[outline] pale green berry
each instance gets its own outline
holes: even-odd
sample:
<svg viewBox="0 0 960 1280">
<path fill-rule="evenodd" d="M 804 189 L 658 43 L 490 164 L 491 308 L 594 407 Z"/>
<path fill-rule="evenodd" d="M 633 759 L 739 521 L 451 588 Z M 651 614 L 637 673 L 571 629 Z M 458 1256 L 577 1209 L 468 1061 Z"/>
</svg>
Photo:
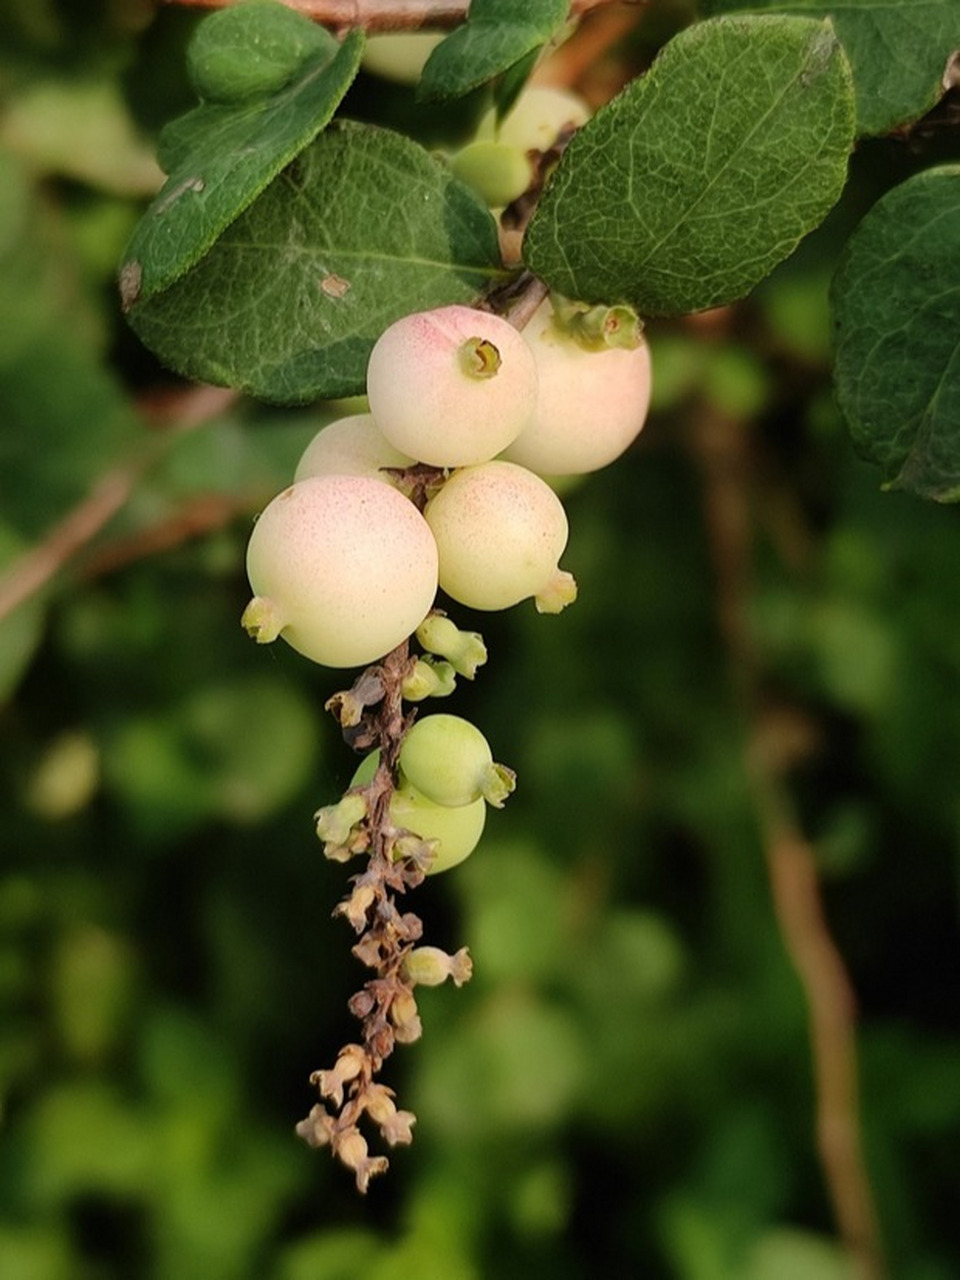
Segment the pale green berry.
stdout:
<svg viewBox="0 0 960 1280">
<path fill-rule="evenodd" d="M 444 32 L 415 31 L 377 34 L 368 36 L 365 44 L 362 65 L 364 70 L 378 76 L 399 83 L 413 85 L 419 80 L 424 65 L 431 52 L 444 38 Z"/>
<path fill-rule="evenodd" d="M 498 126 L 495 111 L 491 110 L 482 120 L 477 132 L 477 139 L 495 139 L 499 142 L 516 148 L 523 152 L 549 150 L 565 130 L 573 130 L 586 123 L 590 116 L 590 109 L 580 97 L 568 90 L 544 86 L 529 86 L 522 91 L 516 102 Z"/>
<path fill-rule="evenodd" d="M 292 647 L 317 663 L 336 668 L 363 665 L 391 651 L 412 633 L 432 606 L 437 581 L 437 551 L 431 532 L 416 507 L 397 490 L 370 476 L 324 476 L 302 480 L 282 492 L 266 507 L 255 524 L 247 550 L 247 572 L 255 594 L 241 622 L 260 644 L 282 636 Z"/>
<path fill-rule="evenodd" d="M 537 395 L 537 377 L 533 355 L 520 333 L 501 317 L 464 306 L 454 305 L 406 316 L 388 327 L 373 347 L 367 368 L 367 395 L 377 426 L 393 447 L 423 463 L 444 469 L 486 461 L 501 451 L 519 434 L 534 412 Z"/>
<path fill-rule="evenodd" d="M 399 758 L 400 769 L 405 780 L 438 805 L 455 807 L 471 805 L 481 797 L 500 808 L 515 786 L 515 776 L 512 770 L 494 762 L 489 744 L 480 730 L 462 717 L 440 713 L 418 719 L 403 738 Z"/>
<path fill-rule="evenodd" d="M 556 612 L 576 597 L 576 586 L 571 576 L 558 568 L 558 560 L 567 543 L 568 524 L 561 501 L 545 481 L 529 470 L 507 461 L 493 461 L 454 472 L 427 505 L 424 514 L 436 538 L 439 554 L 440 585 L 447 594 L 464 605 L 481 610 L 500 610 L 532 596 L 541 611 Z"/>
<path fill-rule="evenodd" d="M 479 140 L 469 144 L 453 155 L 450 160 L 451 170 L 457 177 L 475 190 L 493 208 L 508 205 L 528 189 L 533 177 L 533 167 L 524 152 L 518 148 L 498 141 Z"/>
<path fill-rule="evenodd" d="M 390 821 L 395 827 L 411 832 L 423 841 L 434 844 L 433 856 L 427 868 L 427 874 L 432 875 L 451 868 L 463 861 L 473 852 L 480 840 L 486 820 L 486 804 L 481 796 L 471 802 L 455 807 L 438 804 L 427 797 L 401 773 L 400 782 L 391 795 L 389 810 Z M 373 751 L 365 758 L 354 774 L 350 787 L 363 787 L 372 781 L 379 764 L 379 751 Z"/>
</svg>

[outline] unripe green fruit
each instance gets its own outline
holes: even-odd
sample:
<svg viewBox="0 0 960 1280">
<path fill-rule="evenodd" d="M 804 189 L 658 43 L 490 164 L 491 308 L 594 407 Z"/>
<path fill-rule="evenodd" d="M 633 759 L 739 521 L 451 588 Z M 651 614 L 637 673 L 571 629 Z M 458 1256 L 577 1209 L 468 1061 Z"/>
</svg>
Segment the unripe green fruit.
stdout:
<svg viewBox="0 0 960 1280">
<path fill-rule="evenodd" d="M 415 722 L 403 739 L 399 759 L 400 768 L 404 779 L 437 805 L 454 807 L 472 805 L 481 797 L 499 808 L 514 788 L 515 776 L 511 770 L 494 762 L 488 741 L 477 727 L 459 716 L 440 713 L 423 717 Z"/>
<path fill-rule="evenodd" d="M 335 421 L 320 430 L 307 447 L 300 459 L 295 472 L 294 481 L 329 474 L 370 476 L 390 483 L 392 478 L 383 468 L 409 468 L 415 461 L 392 447 L 379 430 L 371 414 L 356 414 Z"/>
<path fill-rule="evenodd" d="M 528 422 L 536 405 L 537 379 L 534 358 L 522 335 L 502 318 L 475 309 L 454 305 L 406 316 L 388 327 L 374 346 L 367 369 L 367 390 L 371 411 L 383 436 L 398 450 L 434 467 L 450 468 L 486 461 L 505 448 Z"/>
<path fill-rule="evenodd" d="M 469 144 L 451 157 L 450 166 L 454 175 L 478 192 L 488 205 L 496 209 L 509 204 L 530 187 L 533 175 L 532 165 L 523 151 L 516 147 L 496 141 L 479 140 Z"/>
<path fill-rule="evenodd" d="M 590 351 L 557 324 L 549 301 L 544 302 L 524 329 L 524 335 L 534 355 L 540 379 L 536 414 L 501 456 L 544 476 L 580 474 L 606 466 L 625 451 L 642 429 L 649 409 L 651 390 L 651 367 L 649 350 L 642 338 L 633 349 L 613 346 Z"/>
<path fill-rule="evenodd" d="M 389 809 L 390 821 L 396 827 L 410 831 L 425 841 L 437 841 L 437 848 L 426 874 L 436 874 L 459 864 L 473 852 L 480 840 L 486 820 L 486 805 L 482 797 L 458 807 L 443 806 L 427 798 L 418 788 L 401 776 L 400 785 L 392 792 Z M 364 786 L 372 781 L 379 763 L 379 751 L 374 751 L 367 756 L 354 774 L 350 787 Z"/>
<path fill-rule="evenodd" d="M 283 491 L 265 509 L 254 526 L 247 552 L 247 572 L 256 596 L 245 611 L 242 623 L 261 644 L 281 636 L 294 648 L 317 663 L 336 668 L 362 665 L 384 655 L 410 635 L 430 609 L 437 585 L 437 551 L 431 532 L 415 506 L 394 488 L 370 476 L 327 476 L 305 479 Z"/>
<path fill-rule="evenodd" d="M 466 606 L 482 610 L 501 610 L 532 596 L 541 612 L 557 612 L 576 597 L 576 587 L 571 576 L 557 567 L 568 538 L 568 522 L 561 502 L 544 480 L 512 462 L 493 461 L 456 471 L 428 503 L 424 515 L 436 538 L 439 555 L 440 585 L 447 594 Z"/>
<path fill-rule="evenodd" d="M 398 83 L 413 85 L 419 80 L 424 65 L 431 52 L 444 38 L 445 32 L 416 31 L 379 34 L 368 36 L 364 48 L 362 63 L 363 70 Z"/>
<path fill-rule="evenodd" d="M 477 140 L 492 139 L 523 151 L 549 151 L 563 130 L 579 128 L 590 118 L 590 109 L 582 99 L 570 91 L 549 87 L 531 86 L 524 89 L 498 127 L 495 111 L 490 111 L 482 120 L 477 132 Z"/>
<path fill-rule="evenodd" d="M 187 72 L 198 95 L 206 101 L 229 104 L 278 91 L 291 81 L 309 56 L 325 50 L 336 52 L 336 43 L 326 31 L 303 16 L 273 0 L 247 0 L 244 4 L 218 11 L 199 24 L 187 50 Z"/>
</svg>

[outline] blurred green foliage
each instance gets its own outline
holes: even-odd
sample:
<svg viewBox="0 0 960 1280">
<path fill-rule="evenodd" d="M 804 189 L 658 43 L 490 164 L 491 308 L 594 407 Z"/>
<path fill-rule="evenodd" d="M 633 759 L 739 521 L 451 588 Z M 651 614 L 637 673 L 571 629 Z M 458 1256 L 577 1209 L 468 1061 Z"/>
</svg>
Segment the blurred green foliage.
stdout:
<svg viewBox="0 0 960 1280">
<path fill-rule="evenodd" d="M 291 1132 L 312 1101 L 306 1077 L 354 1033 L 344 1004 L 361 979 L 344 922 L 330 919 L 346 877 L 321 858 L 310 815 L 345 786 L 355 765 L 321 706 L 344 681 L 279 646 L 262 651 L 242 634 L 243 550 L 251 516 L 289 478 L 299 452 L 335 405 L 282 413 L 226 399 L 196 427 L 173 429 L 156 407 L 182 391 L 121 324 L 112 276 L 149 181 L 150 135 L 184 103 L 183 48 L 196 17 L 143 4 L 0 3 L 0 571 L 57 548 L 50 537 L 114 475 L 130 483 L 115 515 L 0 625 L 0 1275 L 6 1280 L 449 1280 L 602 1276 L 689 1280 L 847 1280 L 817 1157 L 808 1013 L 776 923 L 745 755 L 751 712 L 717 607 L 723 560 L 709 512 L 711 440 L 733 440 L 748 562 L 737 597 L 759 691 L 801 734 L 788 788 L 819 861 L 828 916 L 860 1000 L 864 1142 L 892 1278 L 950 1280 L 960 1272 L 955 1190 L 960 1117 L 957 905 L 960 732 L 960 583 L 957 511 L 879 492 L 875 473 L 854 459 L 830 397 L 826 294 L 841 235 L 883 187 L 926 163 L 923 140 L 867 143 L 839 211 L 747 304 L 713 319 L 649 327 L 657 380 L 656 412 L 628 457 L 565 493 L 580 601 L 558 619 L 521 607 L 502 616 L 457 615 L 485 633 L 492 660 L 454 699 L 519 774 L 519 790 L 467 864 L 419 891 L 429 941 L 473 952 L 473 983 L 423 994 L 424 1039 L 392 1058 L 385 1077 L 419 1118 L 415 1142 L 361 1201 L 345 1173 Z M 346 109 L 368 120 L 397 111 L 432 144 L 428 117 L 397 88 L 361 76 Z M 929 134 L 940 158 L 959 142 L 943 130 Z"/>
</svg>

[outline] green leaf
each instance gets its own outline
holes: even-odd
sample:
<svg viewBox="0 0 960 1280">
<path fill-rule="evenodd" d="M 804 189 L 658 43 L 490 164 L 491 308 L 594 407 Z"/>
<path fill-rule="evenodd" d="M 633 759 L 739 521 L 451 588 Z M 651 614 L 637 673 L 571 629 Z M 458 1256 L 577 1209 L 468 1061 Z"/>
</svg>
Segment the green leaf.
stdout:
<svg viewBox="0 0 960 1280">
<path fill-rule="evenodd" d="M 949 165 L 921 172 L 886 194 L 869 212 L 851 238 L 837 268 L 832 287 L 836 395 L 859 453 L 882 468 L 888 487 L 904 489 L 941 501 L 960 500 L 960 165 Z"/>
<path fill-rule="evenodd" d="M 449 303 L 474 301 L 491 280 L 502 278 L 495 222 L 479 199 L 414 142 L 380 128 L 341 121 L 327 129 L 221 238 L 203 261 L 172 288 L 133 309 L 128 319 L 139 335 L 165 362 L 188 376 L 242 388 L 261 398 L 288 403 L 362 392 L 369 350 L 386 326 L 406 313 Z"/>
<path fill-rule="evenodd" d="M 747 293 L 823 219 L 842 191 L 853 136 L 854 112 L 849 67 L 829 24 L 794 17 L 720 18 L 691 26 L 668 43 L 645 75 L 634 82 L 575 134 L 544 194 L 523 243 L 526 264 L 559 293 L 590 301 L 629 301 L 645 314 L 675 315 L 727 303 Z"/>
<path fill-rule="evenodd" d="M 770 10 L 831 19 L 850 61 L 855 82 L 858 128 L 860 134 L 881 134 L 919 118 L 934 106 L 951 82 L 948 69 L 952 54 L 960 48 L 960 6 L 953 0 L 763 0 L 710 0 L 708 7 L 715 12 Z"/>
<path fill-rule="evenodd" d="M 318 55 L 327 60 L 336 52 L 337 43 L 329 33 L 302 15 L 273 0 L 246 0 L 241 4 L 216 12 L 199 25 L 189 46 L 187 60 L 190 79 L 199 96 L 206 101 L 236 103 L 253 96 L 274 93 L 290 82 L 311 56 Z"/>
<path fill-rule="evenodd" d="M 219 236 L 326 125 L 356 74 L 363 48 L 363 32 L 353 30 L 340 46 L 324 41 L 306 59 L 295 79 L 273 95 L 245 100 L 236 104 L 204 104 L 168 126 L 160 139 L 160 160 L 169 173 L 169 179 L 151 204 L 127 246 L 121 271 L 121 295 L 126 309 L 170 286 L 202 258 Z"/>
<path fill-rule="evenodd" d="M 566 20 L 568 9 L 567 0 L 528 0 L 521 6 L 514 0 L 473 0 L 470 6 L 468 20 L 449 35 L 431 54 L 424 67 L 418 87 L 418 96 L 426 100 L 443 99 L 461 96 L 520 64 L 550 39 Z"/>
</svg>

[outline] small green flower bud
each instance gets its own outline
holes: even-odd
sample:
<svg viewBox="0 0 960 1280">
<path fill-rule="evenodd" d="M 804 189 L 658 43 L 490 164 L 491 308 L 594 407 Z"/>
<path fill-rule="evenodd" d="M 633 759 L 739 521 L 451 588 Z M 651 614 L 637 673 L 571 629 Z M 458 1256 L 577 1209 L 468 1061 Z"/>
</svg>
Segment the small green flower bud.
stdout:
<svg viewBox="0 0 960 1280">
<path fill-rule="evenodd" d="M 321 808 L 315 815 L 317 835 L 322 841 L 335 847 L 349 846 L 353 829 L 367 816 L 367 801 L 365 796 L 359 792 L 348 792 L 337 804 Z"/>
<path fill-rule="evenodd" d="M 433 612 L 417 627 L 416 636 L 423 648 L 447 660 L 457 673 L 468 679 L 473 679 L 479 666 L 487 661 L 487 650 L 481 635 L 475 632 L 461 631 L 451 619 L 439 613 Z"/>
<path fill-rule="evenodd" d="M 435 986 L 440 985 L 450 977 L 458 988 L 472 976 L 472 963 L 467 948 L 462 948 L 452 956 L 438 947 L 426 946 L 413 949 L 405 958 L 402 967 L 403 976 L 413 985 Z"/>
<path fill-rule="evenodd" d="M 447 696 L 454 691 L 456 672 L 450 662 L 438 661 L 430 655 L 417 660 L 411 673 L 404 682 L 402 688 L 402 696 L 409 701 L 420 701 L 430 696 L 439 697 Z"/>
</svg>

